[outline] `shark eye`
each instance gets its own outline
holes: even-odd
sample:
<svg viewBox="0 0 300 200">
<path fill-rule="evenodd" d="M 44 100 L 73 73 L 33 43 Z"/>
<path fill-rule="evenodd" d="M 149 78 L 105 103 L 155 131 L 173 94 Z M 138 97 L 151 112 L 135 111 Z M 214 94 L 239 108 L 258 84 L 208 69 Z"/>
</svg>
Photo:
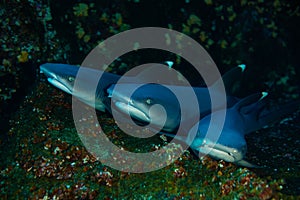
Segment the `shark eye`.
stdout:
<svg viewBox="0 0 300 200">
<path fill-rule="evenodd" d="M 73 82 L 75 80 L 74 77 L 70 76 L 69 78 L 68 76 L 68 81 L 71 82 Z"/>
<path fill-rule="evenodd" d="M 153 101 L 152 100 L 151 98 L 147 98 L 145 102 L 147 103 L 145 104 L 151 105 Z"/>
</svg>

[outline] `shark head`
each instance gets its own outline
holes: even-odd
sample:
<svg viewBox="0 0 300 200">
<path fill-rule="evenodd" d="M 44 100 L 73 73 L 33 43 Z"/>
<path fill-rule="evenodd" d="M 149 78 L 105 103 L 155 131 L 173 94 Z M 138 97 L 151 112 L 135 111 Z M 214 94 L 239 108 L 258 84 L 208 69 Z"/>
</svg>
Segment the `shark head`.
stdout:
<svg viewBox="0 0 300 200">
<path fill-rule="evenodd" d="M 102 101 L 103 99 L 99 98 L 100 94 L 103 92 L 101 86 L 103 85 L 98 85 L 98 81 L 101 76 L 104 72 L 102 71 L 84 67 L 78 67 L 73 65 L 63 64 L 46 63 L 40 66 L 40 72 L 46 76 L 49 83 L 58 88 L 69 94 L 73 95 L 81 101 L 99 110 L 103 111 L 105 110 L 105 106 Z M 91 87 L 96 86 L 96 91 L 91 91 Z M 102 88 L 106 87 L 104 83 Z M 76 80 L 76 88 L 75 85 L 75 78 Z M 76 74 L 80 74 L 79 76 Z"/>
<path fill-rule="evenodd" d="M 71 65 L 47 63 L 40 66 L 40 72 L 44 74 L 47 78 L 48 82 L 67 93 L 72 94 L 73 94 L 73 90 L 75 78 L 79 68 Z"/>
<path fill-rule="evenodd" d="M 180 109 L 180 105 L 175 95 L 167 88 L 161 85 L 157 84 L 118 84 L 117 86 L 113 85 L 107 91 L 109 95 L 112 99 L 112 106 L 122 113 L 126 113 L 129 117 L 130 116 L 134 119 L 144 123 L 153 125 L 155 127 L 163 127 L 163 130 L 170 132 L 174 130 L 179 124 L 181 115 Z M 131 96 L 128 91 L 134 91 Z"/>
<path fill-rule="evenodd" d="M 192 149 L 203 154 L 206 154 L 214 158 L 223 160 L 229 162 L 235 163 L 242 166 L 249 167 L 258 167 L 244 160 L 247 150 L 247 145 L 244 136 L 250 132 L 259 129 L 262 125 L 259 120 L 259 114 L 261 111 L 261 106 L 265 105 L 263 100 L 267 94 L 263 92 L 251 95 L 241 100 L 232 107 L 226 110 L 226 117 L 220 133 L 214 132 L 220 124 L 216 123 L 214 124 L 210 123 L 212 115 L 219 120 L 222 113 L 221 110 L 215 112 L 210 115 L 206 116 L 191 128 L 186 141 L 189 142 Z M 192 133 L 196 137 L 190 137 Z M 190 139 L 194 138 L 194 140 Z"/>
<path fill-rule="evenodd" d="M 187 140 L 186 142 L 190 144 L 191 149 L 202 154 L 205 154 L 217 159 L 223 160 L 228 162 L 239 163 L 244 157 L 246 153 L 247 149 L 247 145 L 243 134 L 233 129 L 229 129 L 226 127 L 223 128 L 220 134 L 216 134 L 214 131 L 208 132 L 208 124 L 205 118 L 204 119 L 192 127 L 188 134 Z M 193 138 L 191 134 L 195 135 Z M 214 124 L 211 125 L 214 126 Z"/>
</svg>

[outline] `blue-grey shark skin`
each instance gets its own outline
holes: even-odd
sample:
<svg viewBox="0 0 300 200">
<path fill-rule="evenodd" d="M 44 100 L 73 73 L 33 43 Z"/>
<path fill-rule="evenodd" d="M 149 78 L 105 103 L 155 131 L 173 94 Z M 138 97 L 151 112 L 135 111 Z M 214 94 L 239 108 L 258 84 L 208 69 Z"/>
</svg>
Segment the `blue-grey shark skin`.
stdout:
<svg viewBox="0 0 300 200">
<path fill-rule="evenodd" d="M 226 118 L 223 130 L 219 138 L 216 138 L 215 134 L 206 133 L 212 115 L 218 116 L 221 111 L 215 111 L 203 117 L 200 121 L 195 123 L 190 130 L 186 138 L 180 138 L 168 133 L 162 133 L 191 144 L 191 148 L 197 152 L 206 153 L 210 156 L 240 165 L 248 167 L 255 167 L 243 159 L 247 150 L 247 145 L 244 136 L 249 133 L 261 128 L 280 119 L 282 116 L 293 112 L 300 104 L 299 100 L 275 109 L 268 110 L 265 108 L 266 104 L 266 98 L 261 98 L 261 94 L 255 94 L 241 100 L 235 104 L 236 100 L 233 99 L 233 106 L 227 110 Z M 111 113 L 110 106 L 110 96 L 114 91 L 114 84 L 117 83 L 121 76 L 104 72 L 104 71 L 81 67 L 82 76 L 76 77 L 76 76 L 80 67 L 72 65 L 48 63 L 40 66 L 40 71 L 46 75 L 51 84 L 67 93 L 73 95 L 85 103 L 101 111 L 108 109 Z M 149 120 L 145 114 L 151 104 L 158 103 L 171 106 L 166 108 L 174 118 L 169 121 L 174 125 L 165 129 L 168 131 L 172 131 L 178 121 L 178 117 L 174 111 L 178 108 L 178 102 L 174 101 L 165 101 L 169 99 L 161 95 L 161 98 L 153 93 L 148 94 L 140 90 L 135 94 L 134 98 L 137 102 L 131 101 L 129 97 L 123 95 L 118 91 L 115 93 L 117 101 L 112 103 L 119 107 L 124 105 L 126 109 L 130 108 L 132 112 L 129 113 L 123 110 L 124 114 L 140 113 L 135 116 L 145 122 Z M 241 71 L 239 70 L 232 70 L 223 76 L 224 84 L 229 88 Z M 207 88 L 194 88 L 198 98 L 202 101 L 201 105 L 205 105 L 209 96 L 207 93 Z M 94 101 L 90 99 L 89 86 L 102 75 L 101 81 L 98 85 Z M 125 88 L 124 90 L 132 84 L 139 84 L 135 77 L 125 77 L 125 83 L 120 86 Z M 82 84 L 79 88 L 74 89 L 74 81 L 77 77 Z M 201 114 L 209 112 L 209 107 L 205 106 L 201 110 Z M 188 141 L 193 138 L 191 134 L 195 128 L 197 134 L 193 141 Z M 157 87 L 153 84 L 149 84 L 150 91 Z M 129 107 L 124 102 L 135 103 Z M 181 86 L 174 86 L 176 90 L 180 90 Z M 239 67 L 244 71 L 243 65 Z"/>
<path fill-rule="evenodd" d="M 109 108 L 110 102 L 109 98 L 106 98 L 107 95 L 105 91 L 111 84 L 115 84 L 120 78 L 121 76 L 99 70 L 88 68 L 71 65 L 65 64 L 46 63 L 40 66 L 40 72 L 46 75 L 48 82 L 67 93 L 72 95 L 78 98 L 78 99 L 92 107 L 93 107 L 100 111 L 104 111 Z M 92 95 L 90 90 L 91 86 L 101 75 L 101 80 L 97 86 L 97 90 L 95 96 L 95 100 L 91 99 Z M 74 87 L 75 79 L 81 84 L 77 84 L 77 87 Z M 80 68 L 80 76 L 76 76 L 79 70 Z"/>
<path fill-rule="evenodd" d="M 184 105 L 179 103 L 178 99 L 173 92 L 180 94 L 189 100 L 189 95 L 186 86 L 172 86 L 168 85 L 168 88 L 163 85 L 157 84 L 149 84 L 143 85 L 131 83 L 118 85 L 118 91 L 114 90 L 114 85 L 108 88 L 108 92 L 112 98 L 112 106 L 121 112 L 125 113 L 133 118 L 142 122 L 148 123 L 152 122 L 153 128 L 158 127 L 163 127 L 162 131 L 172 132 L 179 127 L 180 123 L 184 123 L 184 127 L 190 127 L 200 119 L 196 117 L 198 113 L 200 109 L 200 118 L 210 113 L 211 111 L 211 102 L 209 90 L 211 88 L 201 87 L 193 87 L 198 103 L 199 107 L 198 106 L 188 102 Z M 236 97 L 231 96 L 227 96 L 227 102 L 220 101 L 215 108 L 216 110 L 223 109 L 226 104 L 229 107 L 233 106 L 238 100 Z M 162 113 L 159 109 L 150 109 L 155 105 L 160 105 L 165 109 L 167 117 L 164 124 Z M 214 93 L 215 98 L 221 98 L 222 93 L 217 90 L 211 89 L 210 93 Z M 130 97 L 125 93 L 132 88 L 137 88 Z M 154 119 L 158 124 L 153 123 Z M 158 120 L 161 116 L 162 120 Z"/>
<path fill-rule="evenodd" d="M 223 99 L 222 97 L 223 93 L 219 90 L 217 84 L 214 84 L 208 87 L 193 87 L 194 92 L 199 106 L 188 101 L 190 100 L 189 86 L 183 84 L 181 85 L 158 84 L 128 83 L 122 83 L 115 86 L 113 83 L 107 90 L 107 92 L 112 99 L 112 105 L 114 109 L 133 118 L 134 119 L 146 123 L 151 123 L 153 129 L 164 127 L 160 130 L 168 132 L 173 132 L 178 128 L 180 124 L 184 124 L 184 127 L 191 127 L 202 117 L 210 113 L 211 113 L 211 97 L 213 96 L 217 99 Z M 232 85 L 240 79 L 245 69 L 245 65 L 239 65 L 223 75 L 221 80 L 217 81 L 223 81 L 227 92 L 227 101 L 219 101 L 217 105 L 213 108 L 216 110 L 223 109 L 225 106 L 230 107 L 234 105 L 238 100 L 238 98 L 231 96 L 230 92 Z M 160 105 L 167 113 L 166 121 L 160 109 L 151 109 L 156 105 Z M 179 94 L 188 100 L 180 103 L 175 95 L 175 94 Z M 132 95 L 128 95 L 128 91 L 135 91 Z M 199 109 L 200 111 L 200 117 L 199 114 Z"/>
<path fill-rule="evenodd" d="M 45 74 L 48 78 L 48 82 L 60 89 L 76 97 L 83 102 L 101 111 L 109 110 L 111 112 L 110 100 L 108 97 L 112 92 L 113 85 L 116 84 L 121 77 L 120 75 L 109 73 L 103 71 L 84 67 L 81 67 L 65 64 L 47 63 L 40 66 L 40 72 Z M 206 88 L 195 88 L 195 90 L 197 95 L 201 101 L 202 109 L 201 113 L 205 115 L 210 108 L 210 101 L 208 92 Z M 240 66 L 228 72 L 223 76 L 228 77 L 224 79 L 225 84 L 230 86 L 232 81 L 232 76 L 238 78 L 242 71 L 244 71 L 245 65 L 240 65 Z M 133 76 L 124 77 L 123 75 L 122 79 L 124 84 L 138 84 L 144 81 L 137 78 L 145 78 L 142 76 L 137 77 Z M 92 95 L 90 90 L 91 86 L 101 75 L 101 81 L 99 81 L 95 95 L 96 99 L 91 99 Z M 122 93 L 119 93 L 118 98 L 121 99 L 125 99 L 128 97 L 122 95 Z M 74 88 L 74 84 L 75 78 L 78 83 L 76 89 Z M 124 91 L 127 90 L 129 85 L 125 85 L 123 86 L 119 86 L 124 88 Z M 76 77 L 76 76 L 80 68 L 80 76 Z M 181 86 L 172 86 L 180 90 Z M 150 89 L 149 95 L 152 96 L 151 91 L 154 91 Z M 142 99 L 145 97 L 141 94 L 140 98 Z M 123 105 L 121 100 L 118 105 Z M 157 99 L 158 104 L 160 99 Z M 163 101 L 160 102 L 164 105 Z M 153 100 L 156 98 L 153 96 Z M 165 100 L 169 100 L 166 97 Z M 169 111 L 172 112 L 172 109 Z M 147 73 L 152 71 L 148 71 Z"/>
<path fill-rule="evenodd" d="M 110 110 L 110 100 L 106 92 L 107 88 L 112 85 L 117 83 L 121 77 L 123 82 L 128 83 L 136 83 L 144 81 L 139 79 L 135 76 L 121 76 L 116 74 L 106 72 L 101 70 L 84 67 L 81 67 L 73 65 L 56 63 L 45 63 L 40 66 L 40 73 L 45 74 L 49 83 L 67 93 L 72 95 L 76 97 L 83 102 L 95 108 L 100 111 Z M 91 88 L 93 87 L 96 82 L 97 86 L 95 97 L 95 100 L 92 100 Z M 75 77 L 78 84 L 74 88 L 75 81 Z M 165 64 L 170 65 L 170 62 L 166 62 Z M 77 75 L 80 69 L 80 76 Z M 97 81 L 101 77 L 99 83 L 95 81 Z"/>
<path fill-rule="evenodd" d="M 299 100 L 280 106 L 277 108 L 267 109 L 267 102 L 266 93 L 262 94 L 254 94 L 241 100 L 231 108 L 227 109 L 225 122 L 221 134 L 217 135 L 213 132 L 207 133 L 208 125 L 212 126 L 212 131 L 214 126 L 218 126 L 218 124 L 210 124 L 211 115 L 220 116 L 219 111 L 214 112 L 206 116 L 192 127 L 187 137 L 187 142 L 191 142 L 190 148 L 197 152 L 207 154 L 215 158 L 247 167 L 258 167 L 244 160 L 247 149 L 247 145 L 245 139 L 245 135 L 260 129 L 265 126 L 280 120 L 280 118 L 295 111 L 300 104 Z M 193 141 L 189 141 L 190 133 L 197 133 Z M 182 137 L 180 140 L 184 140 Z"/>
</svg>

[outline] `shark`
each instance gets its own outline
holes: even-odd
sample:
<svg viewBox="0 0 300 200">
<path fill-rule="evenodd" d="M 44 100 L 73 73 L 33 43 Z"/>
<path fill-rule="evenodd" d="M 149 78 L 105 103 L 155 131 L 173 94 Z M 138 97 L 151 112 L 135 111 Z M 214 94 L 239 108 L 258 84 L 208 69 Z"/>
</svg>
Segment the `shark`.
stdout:
<svg viewBox="0 0 300 200">
<path fill-rule="evenodd" d="M 266 91 L 261 93 L 256 93 L 242 99 L 232 107 L 226 110 L 226 116 L 224 125 L 222 129 L 221 133 L 214 132 L 215 128 L 220 124 L 211 124 L 210 122 L 212 115 L 217 118 L 221 116 L 222 111 L 220 110 L 207 115 L 199 121 L 193 126 L 185 137 L 175 135 L 168 133 L 161 133 L 189 144 L 189 147 L 197 154 L 204 154 L 219 160 L 225 160 L 223 161 L 234 163 L 240 166 L 256 168 L 260 166 L 251 163 L 244 159 L 247 151 L 247 144 L 244 136 L 260 129 L 278 121 L 284 116 L 293 113 L 300 105 L 300 100 L 293 101 L 286 104 L 269 108 L 267 98 L 268 94 Z"/>
<path fill-rule="evenodd" d="M 108 107 L 110 103 L 106 96 L 105 90 L 112 84 L 117 83 L 121 76 L 111 73 L 107 73 L 103 71 L 91 68 L 81 67 L 74 65 L 55 63 L 47 63 L 40 66 L 40 73 L 44 74 L 47 78 L 48 82 L 57 88 L 69 94 L 74 96 L 84 103 L 100 111 L 105 112 Z M 101 82 L 97 86 L 96 94 L 94 95 L 96 99 L 91 99 L 91 93 L 90 89 L 95 80 L 96 80 L 101 76 Z M 79 71 L 80 70 L 81 75 L 77 78 L 80 83 L 78 87 L 74 87 L 76 77 Z"/>
<path fill-rule="evenodd" d="M 141 124 L 151 124 L 152 128 L 161 128 L 162 131 L 173 132 L 177 130 L 180 124 L 184 124 L 184 127 L 189 127 L 197 122 L 201 118 L 212 112 L 211 94 L 215 96 L 213 97 L 217 99 L 222 99 L 222 93 L 212 87 L 207 88 L 205 87 L 193 87 L 193 89 L 196 99 L 192 99 L 192 95 L 188 90 L 187 86 L 179 86 L 156 84 L 152 83 L 148 84 L 142 84 L 127 83 L 123 84 L 119 84 L 115 90 L 115 85 L 113 85 L 106 90 L 111 98 L 111 104 L 115 111 L 125 114 Z M 238 100 L 238 98 L 233 96 L 227 95 L 225 101 L 218 101 L 214 109 L 215 110 L 221 109 L 225 106 L 232 107 Z M 128 95 L 127 91 L 132 89 L 130 88 L 137 88 L 132 95 Z M 162 109 L 155 109 L 158 104 Z M 177 98 L 180 93 L 181 99 Z"/>
<path fill-rule="evenodd" d="M 179 103 L 176 99 L 172 91 L 176 91 L 183 94 L 186 89 L 186 84 L 175 85 L 167 80 L 159 79 L 157 83 L 143 84 L 149 72 L 151 73 L 151 68 L 134 76 L 122 76 L 115 74 L 96 69 L 66 64 L 47 63 L 40 66 L 40 72 L 46 76 L 49 83 L 67 93 L 74 96 L 88 105 L 102 112 L 115 110 L 121 114 L 133 118 L 143 124 L 155 121 L 154 127 L 160 127 L 163 120 L 164 125 L 160 133 L 189 144 L 190 148 L 197 153 L 203 153 L 215 158 L 247 167 L 258 167 L 244 159 L 247 149 L 247 144 L 245 140 L 246 135 L 278 120 L 283 116 L 294 111 L 296 107 L 300 105 L 299 100 L 277 108 L 269 109 L 267 107 L 266 93 L 259 94 L 254 94 L 242 99 L 229 95 L 226 96 L 227 101 L 221 102 L 215 110 L 211 110 L 210 94 L 209 89 L 218 95 L 218 88 L 214 88 L 214 84 L 207 87 L 192 87 L 199 102 L 200 114 L 200 120 L 193 115 L 195 106 L 191 105 L 186 106 L 182 117 Z M 245 69 L 245 65 L 240 65 L 225 73 L 221 78 L 224 83 L 227 94 L 231 94 L 231 88 L 240 78 Z M 226 108 L 226 116 L 224 126 L 219 136 L 208 130 L 214 130 L 214 126 L 218 126 L 218 124 L 212 124 L 212 129 L 209 129 L 210 121 L 212 116 L 219 117 Z M 185 137 L 172 134 L 182 121 L 190 126 Z M 151 109 L 153 105 L 160 105 L 165 109 L 167 117 L 165 121 L 160 118 L 161 112 Z M 101 75 L 101 79 L 96 88 L 95 100 L 91 99 L 90 87 Z M 126 91 L 131 88 L 138 88 L 131 96 L 126 95 Z M 79 87 L 74 87 L 75 79 L 79 79 Z M 120 84 L 117 83 L 122 77 L 124 81 Z M 81 70 L 81 76 L 77 77 L 79 70 Z M 167 67 L 171 67 L 168 62 Z"/>
<path fill-rule="evenodd" d="M 235 83 L 239 81 L 245 69 L 245 65 L 239 65 L 223 75 L 221 80 L 219 80 L 215 83 L 207 87 L 193 86 L 192 88 L 196 98 L 196 103 L 189 92 L 190 86 L 182 84 L 180 85 L 171 85 L 168 83 L 150 83 L 146 84 L 134 83 L 130 83 L 112 84 L 107 90 L 108 95 L 111 99 L 111 105 L 116 112 L 129 116 L 141 125 L 151 125 L 151 128 L 168 132 L 173 132 L 177 130 L 182 123 L 186 127 L 190 127 L 198 121 L 202 117 L 212 112 L 212 105 L 211 98 L 220 99 L 213 109 L 218 110 L 227 107 L 231 107 L 240 99 L 232 95 L 231 89 Z M 227 93 L 226 99 L 222 98 L 222 93 L 218 87 L 218 81 L 222 81 L 223 82 Z M 156 105 L 161 106 L 161 109 L 154 109 Z M 134 91 L 131 95 L 128 91 Z M 181 98 L 178 99 L 178 93 Z"/>
<path fill-rule="evenodd" d="M 132 100 L 122 93 L 127 91 L 134 86 L 137 87 L 141 86 L 146 81 L 153 82 L 153 80 L 147 80 L 147 78 L 152 69 L 151 67 L 147 70 L 142 71 L 136 75 L 128 76 L 123 76 L 96 69 L 85 67 L 81 67 L 74 65 L 55 63 L 45 63 L 40 66 L 40 73 L 43 73 L 47 78 L 48 82 L 57 88 L 69 94 L 74 96 L 86 104 L 100 111 L 104 112 L 107 110 L 112 113 L 112 106 L 122 112 L 131 108 L 134 112 L 130 113 L 136 116 L 136 119 L 144 122 L 148 115 L 140 106 L 140 111 L 133 106 L 129 108 L 128 102 Z M 180 92 L 186 91 L 187 87 L 185 82 L 180 82 L 176 85 L 168 79 L 163 78 L 167 76 L 168 70 L 161 79 L 157 79 L 158 84 L 147 84 L 140 92 L 135 94 L 135 97 L 139 97 L 141 99 L 146 99 L 146 103 L 150 103 L 150 99 L 156 100 L 156 103 L 166 107 L 166 110 L 170 112 L 169 119 L 174 118 L 175 114 L 178 110 L 178 104 L 174 103 L 174 107 L 167 106 L 168 104 L 172 104 L 172 93 L 163 94 L 168 90 L 158 85 L 163 84 L 168 86 Z M 204 87 L 193 87 L 198 100 L 200 100 L 202 114 L 206 114 L 210 112 L 211 107 L 209 90 L 215 86 L 213 84 L 210 88 Z M 220 81 L 224 81 L 226 89 L 232 87 L 236 80 L 240 79 L 241 75 L 245 69 L 245 65 L 240 65 L 225 73 Z M 158 64 L 154 63 L 153 65 L 168 69 L 172 64 L 173 63 L 167 60 L 166 64 Z M 232 106 L 237 100 L 234 96 L 228 96 L 228 106 Z M 95 94 L 92 95 L 90 87 L 100 78 L 102 79 L 97 83 Z M 170 126 L 166 125 L 166 129 L 171 130 L 177 127 L 178 123 Z M 219 107 L 223 107 L 227 102 L 221 102 Z M 114 89 L 117 84 L 120 90 L 116 91 Z M 147 99 L 143 93 L 150 94 Z M 118 85 L 118 81 L 122 78 L 122 83 Z M 139 114 L 144 116 L 145 118 L 139 118 Z M 77 87 L 74 87 L 76 78 L 77 83 Z M 157 98 L 162 95 L 166 98 Z M 152 93 L 158 89 L 158 93 Z M 216 95 L 218 95 L 218 91 L 216 89 Z M 80 76 L 76 75 L 80 72 Z M 95 96 L 95 100 L 91 98 Z M 169 96 L 165 94 L 170 94 Z"/>
</svg>

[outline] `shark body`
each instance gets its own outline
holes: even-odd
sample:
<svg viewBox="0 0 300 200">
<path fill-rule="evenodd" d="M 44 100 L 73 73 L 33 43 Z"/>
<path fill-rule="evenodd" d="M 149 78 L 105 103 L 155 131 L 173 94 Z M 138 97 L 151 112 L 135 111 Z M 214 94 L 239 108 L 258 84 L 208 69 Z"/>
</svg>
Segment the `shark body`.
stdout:
<svg viewBox="0 0 300 200">
<path fill-rule="evenodd" d="M 107 73 L 103 71 L 89 68 L 85 68 L 72 65 L 64 64 L 47 63 L 40 66 L 40 72 L 44 74 L 47 78 L 48 82 L 67 93 L 72 95 L 78 98 L 79 100 L 100 111 L 104 111 L 109 108 L 110 100 L 106 96 L 105 90 L 112 84 L 115 84 L 120 78 L 120 76 L 111 73 Z M 91 99 L 92 95 L 90 90 L 91 86 L 101 75 L 101 81 L 97 86 L 96 95 L 94 93 L 95 99 Z M 79 83 L 78 87 L 74 87 L 76 77 L 79 71 L 80 70 L 81 75 L 77 78 Z"/>
<path fill-rule="evenodd" d="M 71 65 L 48 63 L 40 66 L 40 71 L 47 76 L 49 83 L 62 90 L 76 97 L 83 102 L 101 111 L 115 109 L 122 114 L 129 115 L 139 121 L 145 123 L 150 123 L 154 117 L 158 119 L 156 122 L 161 123 L 159 112 L 151 111 L 151 106 L 158 104 L 163 106 L 166 111 L 167 117 L 164 127 L 160 130 L 166 135 L 188 143 L 194 151 L 207 154 L 215 158 L 249 167 L 254 166 L 243 159 L 247 150 L 247 145 L 244 136 L 249 133 L 259 129 L 264 126 L 277 120 L 283 115 L 294 111 L 295 105 L 299 106 L 299 102 L 286 106 L 282 109 L 278 110 L 266 110 L 266 100 L 259 94 L 252 95 L 241 100 L 231 96 L 227 96 L 227 102 L 221 102 L 216 110 L 211 111 L 210 94 L 207 87 L 192 87 L 199 102 L 201 120 L 194 117 L 194 105 L 188 105 L 184 110 L 185 113 L 180 113 L 180 106 L 173 93 L 164 87 L 158 84 L 152 83 L 140 86 L 141 82 L 135 76 L 123 77 L 124 80 L 122 84 L 118 84 L 119 89 L 115 90 L 116 85 L 121 76 L 99 70 L 87 68 L 81 68 L 82 76 L 76 77 L 79 67 Z M 212 114 L 218 117 L 226 104 L 228 107 L 224 127 L 219 138 L 215 137 L 214 133 L 207 133 L 208 128 Z M 244 70 L 243 65 L 228 72 L 222 77 L 227 91 L 238 78 Z M 182 139 L 171 134 L 182 120 L 185 123 L 189 123 L 190 128 L 186 137 Z M 101 75 L 101 79 L 97 86 L 95 97 L 93 101 L 90 96 L 89 87 Z M 186 88 L 182 85 L 168 85 L 168 87 L 183 94 Z M 136 92 L 129 98 L 124 91 L 131 87 L 138 88 Z M 79 87 L 74 88 L 74 82 L 75 78 L 80 82 Z M 195 139 L 191 134 L 191 132 L 196 132 Z M 214 92 L 218 95 L 217 88 Z M 192 142 L 190 138 L 194 138 Z M 212 126 L 219 126 L 217 124 Z"/>
<path fill-rule="evenodd" d="M 165 108 L 168 114 L 167 122 L 163 130 L 171 132 L 178 127 L 180 115 L 180 107 L 174 95 L 166 88 L 158 84 L 147 84 L 134 93 L 132 99 L 125 93 L 132 88 L 141 86 L 147 77 L 146 75 L 151 72 L 151 67 L 147 72 L 142 72 L 136 76 L 122 76 L 114 74 L 94 69 L 65 64 L 46 63 L 40 66 L 40 72 L 45 74 L 49 83 L 69 94 L 73 95 L 81 101 L 103 112 L 107 110 L 111 113 L 111 97 L 113 96 L 112 106 L 122 113 L 129 114 L 128 111 L 131 110 L 130 115 L 143 122 L 149 122 L 149 107 L 154 104 L 158 104 Z M 220 96 L 218 89 L 215 89 L 213 84 L 210 88 L 204 87 L 192 87 L 199 102 L 201 116 L 211 113 L 211 106 L 209 89 L 211 89 L 216 97 Z M 239 79 L 240 75 L 244 71 L 244 66 L 239 66 L 228 72 L 222 77 L 224 82 L 226 88 L 230 88 L 235 79 Z M 169 82 L 162 77 L 158 82 L 161 83 L 175 91 L 184 94 L 187 89 L 186 84 L 176 85 L 169 85 L 174 82 Z M 190 121 L 197 114 L 194 110 L 193 105 L 188 105 L 184 109 L 187 114 L 181 118 L 186 121 Z M 230 107 L 237 102 L 237 98 L 231 96 L 227 96 L 227 101 L 220 101 L 216 109 L 220 109 L 226 106 Z M 97 87 L 94 96 L 91 92 L 91 85 L 96 84 L 94 83 L 101 77 L 100 81 L 96 83 Z M 122 78 L 122 83 L 117 85 L 119 90 L 115 91 L 114 89 L 121 76 Z M 74 88 L 75 78 L 78 84 Z M 156 113 L 152 113 L 154 117 L 159 117 Z M 187 103 L 190 98 L 187 95 Z M 77 75 L 80 69 L 80 76 Z M 90 98 L 95 97 L 95 99 Z"/>
<path fill-rule="evenodd" d="M 224 125 L 220 134 L 215 133 L 213 128 L 220 125 L 218 124 L 210 124 L 210 121 L 213 114 L 217 119 L 221 114 L 221 110 L 212 113 L 203 118 L 192 127 L 186 137 L 178 137 L 168 133 L 164 133 L 168 136 L 174 137 L 189 144 L 191 149 L 196 153 L 206 154 L 214 158 L 230 162 L 247 167 L 258 167 L 258 166 L 250 163 L 244 159 L 247 149 L 247 144 L 244 136 L 279 120 L 286 115 L 294 112 L 300 105 L 300 99 L 274 108 L 268 108 L 267 99 L 267 93 L 263 92 L 262 94 L 253 94 L 241 100 L 232 107 L 226 110 L 226 116 Z"/>
<path fill-rule="evenodd" d="M 245 65 L 240 65 L 225 73 L 222 77 L 222 79 L 218 80 L 213 84 L 207 87 L 192 87 L 193 92 L 190 91 L 191 86 L 183 84 L 179 85 L 171 85 L 167 82 L 160 82 L 160 84 L 152 83 L 148 84 L 130 83 L 113 84 L 106 90 L 111 100 L 111 104 L 115 111 L 125 114 L 138 121 L 141 123 L 151 124 L 151 128 L 163 131 L 170 132 L 175 132 L 182 123 L 184 128 L 183 130 L 186 131 L 200 119 L 212 112 L 212 98 L 216 99 L 214 106 L 213 111 L 223 109 L 226 107 L 232 107 L 239 99 L 231 95 L 231 91 L 230 90 L 235 83 L 240 80 L 242 74 L 245 69 Z M 220 81 L 224 83 L 224 86 L 228 95 L 224 95 L 219 86 Z M 156 104 L 162 107 L 162 109 L 155 109 Z M 135 91 L 131 94 L 127 91 Z"/>
<path fill-rule="evenodd" d="M 114 85 L 108 88 L 109 95 L 112 99 L 112 107 L 119 112 L 123 113 L 140 122 L 140 123 L 151 124 L 152 128 L 161 127 L 161 131 L 174 132 L 182 123 L 186 132 L 188 129 L 202 118 L 212 112 L 211 107 L 212 106 L 211 99 L 212 94 L 218 101 L 214 109 L 215 110 L 219 110 L 225 107 L 232 107 L 238 100 L 238 98 L 231 96 L 226 96 L 226 99 L 222 98 L 222 94 L 217 89 L 200 87 L 193 87 L 195 100 L 191 95 L 193 95 L 188 91 L 186 86 L 177 86 L 154 84 L 148 84 L 144 85 L 128 83 L 129 84 L 122 84 L 118 85 L 118 89 L 114 91 Z M 127 90 L 131 90 L 131 88 L 137 88 L 131 96 L 127 95 Z M 178 98 L 175 94 L 180 94 L 182 100 L 178 100 Z M 162 109 L 155 109 L 156 105 L 160 105 Z"/>
</svg>

